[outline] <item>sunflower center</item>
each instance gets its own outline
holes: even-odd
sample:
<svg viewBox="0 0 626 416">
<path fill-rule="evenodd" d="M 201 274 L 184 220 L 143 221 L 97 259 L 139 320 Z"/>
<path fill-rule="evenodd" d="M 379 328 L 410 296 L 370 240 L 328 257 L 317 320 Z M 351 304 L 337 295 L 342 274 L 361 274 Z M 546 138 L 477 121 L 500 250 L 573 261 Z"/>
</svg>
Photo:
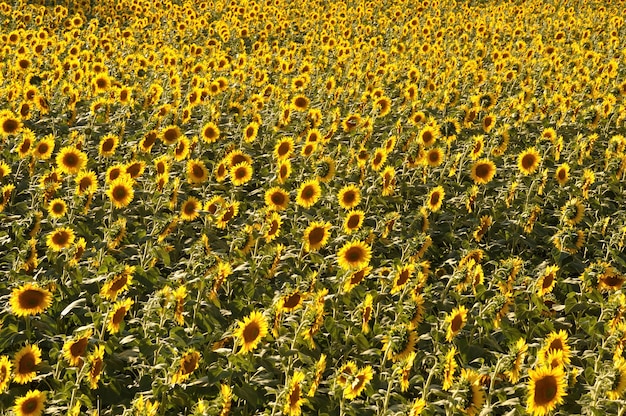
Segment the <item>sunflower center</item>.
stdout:
<svg viewBox="0 0 626 416">
<path fill-rule="evenodd" d="M 360 217 L 357 215 L 353 215 L 349 217 L 347 224 L 348 228 L 353 229 L 357 227 L 359 223 Z"/>
<path fill-rule="evenodd" d="M 315 227 L 309 234 L 308 239 L 311 246 L 314 246 L 320 244 L 324 238 L 325 234 L 325 229 L 322 227 Z"/>
<path fill-rule="evenodd" d="M 295 106 L 299 108 L 304 108 L 307 106 L 307 102 L 306 98 L 302 97 L 298 97 L 294 102 Z"/>
<path fill-rule="evenodd" d="M 530 154 L 526 154 L 522 159 L 522 167 L 527 170 L 533 167 L 534 165 L 536 160 L 534 155 Z"/>
<path fill-rule="evenodd" d="M 543 406 L 547 405 L 552 402 L 556 396 L 557 392 L 557 381 L 555 377 L 551 375 L 548 375 L 539 380 L 536 381 L 535 385 L 534 402 L 539 406 Z"/>
<path fill-rule="evenodd" d="M 227 222 L 228 221 L 234 216 L 234 209 L 231 205 L 224 214 L 222 218 L 222 220 Z"/>
<path fill-rule="evenodd" d="M 555 339 L 554 342 L 553 340 L 549 346 L 548 350 L 563 350 L 564 348 L 564 347 L 561 340 L 559 339 Z"/>
<path fill-rule="evenodd" d="M 121 185 L 120 186 L 116 186 L 113 190 L 112 194 L 114 199 L 117 201 L 121 201 L 125 199 L 128 195 L 128 192 L 125 186 Z"/>
<path fill-rule="evenodd" d="M 241 167 L 235 170 L 235 178 L 238 179 L 242 179 L 246 177 L 247 175 L 247 170 L 245 167 Z"/>
<path fill-rule="evenodd" d="M 91 186 L 92 182 L 90 178 L 86 177 L 84 178 L 82 178 L 79 183 L 80 191 L 83 192 L 85 191 Z"/>
<path fill-rule="evenodd" d="M 63 230 L 62 231 L 58 231 L 53 235 L 52 240 L 52 241 L 55 245 L 62 246 L 66 245 L 68 243 L 70 236 L 68 232 Z"/>
<path fill-rule="evenodd" d="M 40 143 L 37 148 L 38 153 L 43 154 L 44 154 L 48 151 L 49 147 L 47 143 Z"/>
<path fill-rule="evenodd" d="M 112 323 L 115 325 L 117 325 L 121 323 L 126 314 L 126 308 L 122 307 L 115 312 L 112 318 Z"/>
<path fill-rule="evenodd" d="M 290 150 L 290 145 L 288 142 L 284 142 L 279 145 L 277 152 L 280 157 L 285 156 Z"/>
<path fill-rule="evenodd" d="M 274 205 L 280 206 L 284 204 L 285 200 L 285 198 L 283 194 L 279 192 L 278 192 L 271 194 L 271 200 Z"/>
<path fill-rule="evenodd" d="M 18 373 L 21 374 L 26 374 L 31 372 L 34 371 L 35 365 L 35 356 L 31 353 L 24 355 L 20 360 L 18 364 Z"/>
<path fill-rule="evenodd" d="M 177 140 L 179 136 L 178 135 L 178 131 L 177 133 L 176 129 L 169 129 L 165 131 L 163 136 L 166 142 L 173 142 Z"/>
<path fill-rule="evenodd" d="M 463 321 L 462 315 L 458 314 L 456 315 L 455 315 L 451 322 L 451 328 L 453 332 L 458 332 L 461 328 Z"/>
<path fill-rule="evenodd" d="M 487 178 L 490 172 L 490 166 L 487 164 L 478 164 L 476 168 L 476 176 L 482 179 Z"/>
<path fill-rule="evenodd" d="M 64 205 L 61 203 L 54 203 L 52 207 L 52 212 L 53 212 L 58 215 L 60 215 L 64 213 Z"/>
<path fill-rule="evenodd" d="M 102 150 L 105 152 L 109 152 L 113 149 L 114 145 L 114 140 L 112 139 L 108 139 L 103 143 L 102 148 Z"/>
<path fill-rule="evenodd" d="M 350 247 L 347 251 L 345 255 L 346 260 L 351 263 L 356 263 L 361 261 L 364 256 L 363 250 L 359 247 Z"/>
<path fill-rule="evenodd" d="M 439 161 L 440 157 L 439 158 L 439 153 L 436 151 L 431 151 L 433 152 L 429 152 L 429 160 L 433 163 L 435 163 Z"/>
<path fill-rule="evenodd" d="M 113 281 L 111 285 L 110 290 L 115 292 L 119 291 L 125 286 L 127 282 L 127 278 L 126 275 L 121 275 Z"/>
<path fill-rule="evenodd" d="M 399 275 L 397 285 L 399 286 L 404 284 L 405 283 L 406 283 L 410 276 L 410 274 L 408 270 L 403 270 Z"/>
<path fill-rule="evenodd" d="M 430 202 L 431 205 L 434 206 L 438 204 L 440 200 L 440 197 L 439 193 L 436 192 L 431 195 Z"/>
<path fill-rule="evenodd" d="M 426 145 L 430 144 L 433 140 L 433 136 L 432 132 L 428 131 L 426 131 L 422 136 L 422 140 L 425 145 Z"/>
<path fill-rule="evenodd" d="M 29 414 L 34 413 L 38 406 L 38 400 L 36 397 L 32 397 L 23 402 L 20 409 L 23 415 L 24 414 Z"/>
<path fill-rule="evenodd" d="M 361 282 L 365 276 L 365 270 L 360 270 L 360 271 L 353 273 L 351 277 L 350 282 L 353 285 L 355 285 Z"/>
<path fill-rule="evenodd" d="M 243 331 L 243 335 L 244 341 L 246 343 L 254 342 L 260 334 L 260 329 L 259 327 L 255 322 L 248 324 Z"/>
<path fill-rule="evenodd" d="M 554 276 L 553 273 L 550 273 L 544 277 L 542 284 L 542 288 L 545 289 L 549 288 L 554 280 Z"/>
<path fill-rule="evenodd" d="M 559 180 L 563 181 L 564 180 L 566 179 L 567 175 L 566 171 L 564 169 L 560 169 L 562 170 L 559 170 L 557 175 Z"/>
<path fill-rule="evenodd" d="M 623 282 L 623 278 L 619 276 L 615 275 L 611 276 L 607 276 L 601 279 L 604 284 L 610 287 L 616 288 L 621 286 Z"/>
<path fill-rule="evenodd" d="M 193 355 L 183 360 L 182 365 L 183 370 L 183 374 L 189 374 L 194 371 L 197 366 L 197 358 Z"/>
<path fill-rule="evenodd" d="M 300 388 L 299 383 L 296 383 L 293 387 L 292 391 L 289 397 L 290 408 L 291 407 L 292 408 L 296 407 L 300 398 Z"/>
<path fill-rule="evenodd" d="M 356 195 L 354 191 L 349 191 L 344 194 L 342 199 L 344 204 L 348 205 L 353 204 L 356 198 Z"/>
<path fill-rule="evenodd" d="M 277 232 L 278 228 L 278 222 L 276 221 L 272 221 L 270 227 L 269 232 L 268 230 L 268 235 L 273 235 Z"/>
<path fill-rule="evenodd" d="M 64 165 L 71 168 L 77 166 L 79 162 L 79 159 L 77 155 L 73 153 L 69 153 L 65 154 L 62 161 Z"/>
<path fill-rule="evenodd" d="M 183 212 L 187 215 L 192 215 L 194 214 L 196 210 L 196 206 L 194 202 L 190 202 L 186 203 L 183 209 Z"/>
<path fill-rule="evenodd" d="M 205 137 L 208 139 L 213 139 L 216 137 L 216 133 L 214 129 L 210 127 L 205 130 Z"/>
<path fill-rule="evenodd" d="M 298 293 L 294 293 L 286 298 L 284 302 L 284 306 L 287 308 L 293 308 L 297 306 L 300 302 L 302 296 Z"/>
<path fill-rule="evenodd" d="M 3 122 L 2 128 L 3 126 L 3 131 L 10 134 L 10 133 L 14 133 L 18 129 L 19 125 L 18 121 L 13 119 L 8 119 Z"/>
<path fill-rule="evenodd" d="M 31 309 L 39 307 L 44 303 L 45 296 L 43 292 L 38 290 L 30 289 L 23 292 L 19 297 L 19 303 L 21 308 L 27 309 Z"/>
<path fill-rule="evenodd" d="M 313 187 L 311 186 L 306 186 L 302 191 L 302 198 L 306 200 L 312 199 L 315 193 L 315 191 Z"/>
<path fill-rule="evenodd" d="M 99 358 L 98 358 L 93 361 L 90 373 L 93 378 L 97 377 L 101 372 L 103 364 L 103 360 Z"/>
<path fill-rule="evenodd" d="M 86 349 L 88 343 L 88 339 L 84 337 L 71 344 L 70 348 L 70 352 L 73 357 L 78 357 L 83 355 Z"/>
</svg>

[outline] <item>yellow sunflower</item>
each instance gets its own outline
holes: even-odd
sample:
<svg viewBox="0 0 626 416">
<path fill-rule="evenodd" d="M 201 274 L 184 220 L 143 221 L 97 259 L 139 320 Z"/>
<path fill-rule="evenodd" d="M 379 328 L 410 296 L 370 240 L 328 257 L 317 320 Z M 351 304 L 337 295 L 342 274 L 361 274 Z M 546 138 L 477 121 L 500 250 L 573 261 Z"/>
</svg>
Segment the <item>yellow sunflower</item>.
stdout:
<svg viewBox="0 0 626 416">
<path fill-rule="evenodd" d="M 61 251 L 62 249 L 70 247 L 74 241 L 75 237 L 74 232 L 70 228 L 66 227 L 62 227 L 55 229 L 52 233 L 48 234 L 46 242 L 47 246 L 54 251 Z"/>
<path fill-rule="evenodd" d="M 180 218 L 185 221 L 191 221 L 197 218 L 200 214 L 200 209 L 202 208 L 202 204 L 197 198 L 193 197 L 189 197 L 182 205 L 180 214 Z"/>
<path fill-rule="evenodd" d="M 476 184 L 486 184 L 492 180 L 496 173 L 496 166 L 491 160 L 487 159 L 482 159 L 475 162 L 472 166 L 471 173 L 471 177 Z"/>
<path fill-rule="evenodd" d="M 467 396 L 466 396 L 463 404 L 459 406 L 461 411 L 468 416 L 474 416 L 480 413 L 481 408 L 484 406 L 485 398 L 485 393 L 480 384 L 480 377 L 478 373 L 471 369 L 462 368 L 460 377 L 462 385 L 467 386 Z"/>
<path fill-rule="evenodd" d="M 303 372 L 296 370 L 290 381 L 288 391 L 286 398 L 286 402 L 284 407 L 283 414 L 294 416 L 298 416 L 302 414 L 301 407 L 306 401 L 301 395 L 301 384 L 304 380 L 305 376 Z"/>
<path fill-rule="evenodd" d="M 286 209 L 289 203 L 289 194 L 280 187 L 272 187 L 266 191 L 264 197 L 265 203 L 270 210 L 274 210 L 279 211 Z"/>
<path fill-rule="evenodd" d="M 538 354 L 538 358 L 539 362 L 546 362 L 548 353 L 553 350 L 559 350 L 563 351 L 563 361 L 566 365 L 570 363 L 570 359 L 572 354 L 571 349 L 567 342 L 568 336 L 564 330 L 557 331 L 559 332 L 554 331 L 549 334 L 546 338 L 544 342 L 544 346 L 539 350 Z"/>
<path fill-rule="evenodd" d="M 467 322 L 467 318 L 468 310 L 465 306 L 461 306 L 452 310 L 445 319 L 447 325 L 446 336 L 446 341 L 451 341 L 461 330 Z"/>
<path fill-rule="evenodd" d="M 246 353 L 255 350 L 268 332 L 268 326 L 266 318 L 259 311 L 254 311 L 241 322 L 239 322 L 238 327 L 235 331 L 234 334 L 241 346 L 240 353 Z"/>
<path fill-rule="evenodd" d="M 277 169 L 277 178 L 279 183 L 282 184 L 288 179 L 292 172 L 291 163 L 289 160 L 283 160 L 278 164 Z"/>
<path fill-rule="evenodd" d="M 535 172 L 538 168 L 541 162 L 541 158 L 538 152 L 534 147 L 530 147 L 519 154 L 518 159 L 518 167 L 521 172 L 526 175 L 529 175 Z"/>
<path fill-rule="evenodd" d="M 426 152 L 425 161 L 430 167 L 435 167 L 439 166 L 443 163 L 444 157 L 444 151 L 440 147 L 436 147 L 431 149 Z"/>
<path fill-rule="evenodd" d="M 51 305 L 52 299 L 52 295 L 47 289 L 39 287 L 30 283 L 27 283 L 12 290 L 10 301 L 11 308 L 16 316 L 27 316 L 39 314 L 43 312 Z"/>
<path fill-rule="evenodd" d="M 396 269 L 393 284 L 391 291 L 391 294 L 394 294 L 402 290 L 409 281 L 413 275 L 415 271 L 415 264 L 406 264 L 408 265 L 401 266 Z"/>
<path fill-rule="evenodd" d="M 363 269 L 368 265 L 371 259 L 371 247 L 363 241 L 352 241 L 344 244 L 337 254 L 338 262 L 340 267 L 345 270 Z"/>
<path fill-rule="evenodd" d="M 512 384 L 516 384 L 519 381 L 526 356 L 528 350 L 528 346 L 524 338 L 519 338 L 513 346 L 512 345 L 511 351 L 512 359 L 511 368 L 505 372 L 506 376 Z"/>
<path fill-rule="evenodd" d="M 219 138 L 221 133 L 217 125 L 209 121 L 203 128 L 201 134 L 202 139 L 207 143 L 212 143 L 216 142 Z"/>
<path fill-rule="evenodd" d="M 585 209 L 581 202 L 578 198 L 574 198 L 566 202 L 561 209 L 561 221 L 570 226 L 573 226 L 578 224 L 582 221 L 584 214 Z"/>
<path fill-rule="evenodd" d="M 115 135 L 109 134 L 102 137 L 99 144 L 99 148 L 98 155 L 105 157 L 109 157 L 114 155 L 119 143 L 119 138 Z"/>
<path fill-rule="evenodd" d="M 436 129 L 429 125 L 424 126 L 418 134 L 418 139 L 420 144 L 421 144 L 426 148 L 433 146 L 436 142 L 438 133 L 437 129 Z"/>
<path fill-rule="evenodd" d="M 442 186 L 437 186 L 429 193 L 427 201 L 427 205 L 429 209 L 433 212 L 438 212 L 441 207 L 444 197 L 445 199 L 445 194 L 444 190 Z"/>
<path fill-rule="evenodd" d="M 352 210 L 347 213 L 343 224 L 343 228 L 346 233 L 350 234 L 360 229 L 363 223 L 365 214 L 362 210 Z"/>
<path fill-rule="evenodd" d="M 184 353 L 180 360 L 179 368 L 172 378 L 172 384 L 177 384 L 187 380 L 190 376 L 198 367 L 199 362 L 201 358 L 201 354 L 197 351 L 191 350 Z"/>
<path fill-rule="evenodd" d="M 530 369 L 528 372 L 530 379 L 528 386 L 528 393 L 526 410 L 533 416 L 544 416 L 548 414 L 564 401 L 566 385 L 566 379 L 563 367 L 549 368 L 545 367 L 541 367 L 537 369 Z"/>
<path fill-rule="evenodd" d="M 379 171 L 387 160 L 387 153 L 384 149 L 380 148 L 375 151 L 371 161 L 371 165 L 373 170 L 375 171 Z"/>
<path fill-rule="evenodd" d="M 264 237 L 267 242 L 271 242 L 280 235 L 280 232 L 282 223 L 282 219 L 277 212 L 272 212 L 269 216 L 267 220 L 266 226 L 267 228 L 265 232 Z"/>
<path fill-rule="evenodd" d="M 457 353 L 456 347 L 452 346 L 445 356 L 444 361 L 443 382 L 442 389 L 445 391 L 449 390 L 452 386 L 454 382 L 455 373 L 458 365 L 455 359 L 456 351 Z"/>
<path fill-rule="evenodd" d="M 357 372 L 353 378 L 352 382 L 346 385 L 343 391 L 343 396 L 347 399 L 351 400 L 354 399 L 360 395 L 366 387 L 368 383 L 372 380 L 374 373 L 372 367 L 368 365 Z"/>
<path fill-rule="evenodd" d="M 10 383 L 11 378 L 11 374 L 12 364 L 8 356 L 0 356 L 0 394 L 4 393 Z"/>
<path fill-rule="evenodd" d="M 186 165 L 187 179 L 188 183 L 193 184 L 200 184 L 204 183 L 208 179 L 209 173 L 203 161 L 196 159 L 189 159 Z"/>
<path fill-rule="evenodd" d="M 130 299 L 125 299 L 125 300 L 118 302 L 114 305 L 107 324 L 107 330 L 112 334 L 119 332 L 122 323 L 126 315 L 134 303 L 134 301 Z"/>
<path fill-rule="evenodd" d="M 370 327 L 369 322 L 372 318 L 373 304 L 373 296 L 368 293 L 365 298 L 361 307 L 361 312 L 362 332 L 366 334 L 369 333 Z"/>
<path fill-rule="evenodd" d="M 182 135 L 182 133 L 179 127 L 174 125 L 170 125 L 162 129 L 160 137 L 163 142 L 167 145 L 171 145 L 176 143 Z"/>
<path fill-rule="evenodd" d="M 326 244 L 330 236 L 329 229 L 330 231 L 331 226 L 330 222 L 322 222 L 314 221 L 305 229 L 303 238 L 306 251 L 314 251 L 318 250 Z"/>
<path fill-rule="evenodd" d="M 570 167 L 568 163 L 563 163 L 557 168 L 555 173 L 555 177 L 557 181 L 560 186 L 564 186 L 567 182 L 569 178 Z"/>
<path fill-rule="evenodd" d="M 95 389 L 98 387 L 98 383 L 101 377 L 104 364 L 104 345 L 100 345 L 88 356 L 89 368 L 88 378 L 90 385 L 90 389 Z"/>
<path fill-rule="evenodd" d="M 77 174 L 87 165 L 87 155 L 83 152 L 75 147 L 71 146 L 67 146 L 62 148 L 56 157 L 56 162 L 57 168 L 61 173 L 68 174 Z"/>
<path fill-rule="evenodd" d="M 538 296 L 542 297 L 552 291 L 556 283 L 557 272 L 560 270 L 559 266 L 548 266 L 540 276 L 537 282 L 537 292 Z"/>
<path fill-rule="evenodd" d="M 0 135 L 3 136 L 14 135 L 19 133 L 22 127 L 22 122 L 9 111 L 4 111 L 0 113 Z"/>
<path fill-rule="evenodd" d="M 296 203 L 301 206 L 305 208 L 309 208 L 313 206 L 318 201 L 321 196 L 321 188 L 317 179 L 313 179 L 303 182 L 299 187 L 296 199 Z"/>
<path fill-rule="evenodd" d="M 29 390 L 26 395 L 18 397 L 15 401 L 15 404 L 13 410 L 16 416 L 40 416 L 44 410 L 44 407 L 46 399 L 46 393 L 38 390 Z"/>
<path fill-rule="evenodd" d="M 354 185 L 350 184 L 351 185 L 345 185 L 338 193 L 338 197 L 339 205 L 343 208 L 347 210 L 351 209 L 355 207 L 360 203 L 361 197 L 360 191 L 358 187 Z"/>
<path fill-rule="evenodd" d="M 123 270 L 110 280 L 105 283 L 102 287 L 100 292 L 101 296 L 109 300 L 116 300 L 118 293 L 122 292 L 128 289 L 133 279 L 133 275 L 135 271 L 135 266 L 125 266 Z"/>
<path fill-rule="evenodd" d="M 384 335 L 382 339 L 382 350 L 385 355 L 394 362 L 400 361 L 405 359 L 415 350 L 415 346 L 417 342 L 417 333 L 407 325 L 402 324 L 400 325 L 394 325 L 388 334 Z"/>
<path fill-rule="evenodd" d="M 369 266 L 353 272 L 349 274 L 344 284 L 344 291 L 349 292 L 362 281 L 367 277 L 372 270 L 372 266 Z"/>
<path fill-rule="evenodd" d="M 239 212 L 239 205 L 240 205 L 239 201 L 235 201 L 228 204 L 223 205 L 223 209 L 220 215 L 217 217 L 216 222 L 217 227 L 221 229 L 225 229 L 228 224 Z"/>
<path fill-rule="evenodd" d="M 41 351 L 37 345 L 26 345 L 15 354 L 13 362 L 14 372 L 14 381 L 19 384 L 24 384 L 28 383 L 34 379 L 36 375 L 36 366 L 41 363 Z"/>
<path fill-rule="evenodd" d="M 617 357 L 614 361 L 614 381 L 611 387 L 611 390 L 607 392 L 607 395 L 610 400 L 617 400 L 621 398 L 626 391 L 626 360 L 621 357 Z M 1 385 L 0 387 L 0 391 L 2 391 Z"/>
<path fill-rule="evenodd" d="M 92 335 L 92 331 L 88 330 L 80 336 L 69 340 L 64 343 L 62 351 L 63 351 L 63 356 L 68 362 L 72 366 L 77 367 L 82 366 L 83 362 L 83 358 L 87 350 L 89 343 L 89 339 Z"/>
<path fill-rule="evenodd" d="M 48 135 L 40 140 L 35 146 L 33 150 L 33 156 L 40 160 L 46 160 L 50 158 L 54 150 L 55 146 L 55 140 L 53 135 Z"/>
<path fill-rule="evenodd" d="M 66 214 L 67 210 L 67 204 L 60 198 L 55 198 L 49 202 L 47 210 L 50 217 L 57 219 L 62 217 Z"/>
<path fill-rule="evenodd" d="M 244 185 L 252 179 L 253 170 L 252 166 L 246 162 L 241 162 L 231 167 L 229 174 L 232 182 L 236 186 Z"/>
<path fill-rule="evenodd" d="M 310 102 L 308 98 L 305 96 L 301 94 L 294 96 L 291 102 L 291 108 L 295 111 L 303 112 L 307 110 Z"/>
<path fill-rule="evenodd" d="M 110 199 L 114 207 L 118 208 L 122 208 L 128 206 L 132 201 L 134 197 L 134 190 L 132 185 L 132 181 L 125 175 L 121 176 L 121 177 L 110 182 L 109 187 L 106 193 Z"/>
<path fill-rule="evenodd" d="M 252 122 L 248 124 L 244 130 L 243 134 L 243 138 L 246 143 L 250 143 L 254 141 L 256 139 L 258 132 L 259 128 L 259 124 L 255 122 Z"/>
<path fill-rule="evenodd" d="M 289 158 L 293 154 L 294 148 L 294 138 L 288 137 L 279 140 L 276 144 L 274 148 L 274 155 L 277 160 L 283 160 Z"/>
</svg>

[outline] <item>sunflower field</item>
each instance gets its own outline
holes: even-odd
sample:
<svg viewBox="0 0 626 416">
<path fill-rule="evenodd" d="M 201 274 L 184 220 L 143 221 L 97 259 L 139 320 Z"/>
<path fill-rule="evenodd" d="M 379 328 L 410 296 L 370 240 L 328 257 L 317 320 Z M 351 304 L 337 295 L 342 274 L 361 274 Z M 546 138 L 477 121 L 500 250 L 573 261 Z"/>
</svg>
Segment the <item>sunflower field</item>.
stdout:
<svg viewBox="0 0 626 416">
<path fill-rule="evenodd" d="M 299 0 L 167 0 L 35 1 L 0 0 L 0 414 L 20 416 L 61 415 L 483 415 L 626 414 L 626 186 L 626 50 L 625 1 Z"/>
</svg>

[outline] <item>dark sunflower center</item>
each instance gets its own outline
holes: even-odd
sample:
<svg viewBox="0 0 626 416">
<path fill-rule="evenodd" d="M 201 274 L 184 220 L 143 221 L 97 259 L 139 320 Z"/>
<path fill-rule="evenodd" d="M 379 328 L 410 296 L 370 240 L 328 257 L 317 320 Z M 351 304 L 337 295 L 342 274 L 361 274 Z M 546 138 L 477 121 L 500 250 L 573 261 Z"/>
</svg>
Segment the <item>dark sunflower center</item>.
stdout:
<svg viewBox="0 0 626 416">
<path fill-rule="evenodd" d="M 422 135 L 422 139 L 424 143 L 425 144 L 429 144 L 432 142 L 433 138 L 432 132 L 428 131 L 427 131 Z"/>
<path fill-rule="evenodd" d="M 113 149 L 114 145 L 114 140 L 112 139 L 108 139 L 103 143 L 102 148 L 102 150 L 105 152 L 109 152 Z"/>
<path fill-rule="evenodd" d="M 184 213 L 187 215 L 193 215 L 196 211 L 196 206 L 195 202 L 189 202 L 187 203 L 186 203 L 183 209 Z"/>
<path fill-rule="evenodd" d="M 112 322 L 115 326 L 116 325 L 120 324 L 124 318 L 126 314 L 126 308 L 122 307 L 121 306 L 114 314 L 112 318 Z"/>
<path fill-rule="evenodd" d="M 402 285 L 407 282 L 408 278 L 409 280 L 410 275 L 409 271 L 405 270 L 403 270 L 399 275 L 397 284 L 398 286 Z"/>
<path fill-rule="evenodd" d="M 39 307 L 44 303 L 45 296 L 41 291 L 32 289 L 30 289 L 23 292 L 19 297 L 19 303 L 21 308 L 27 309 L 31 309 Z"/>
<path fill-rule="evenodd" d="M 451 328 L 453 332 L 458 332 L 461 328 L 463 321 L 462 315 L 458 314 L 456 315 L 455 315 L 451 322 Z"/>
<path fill-rule="evenodd" d="M 292 407 L 292 408 L 296 406 L 300 398 L 300 388 L 299 383 L 296 383 L 293 387 L 293 389 L 289 397 L 290 407 Z"/>
<path fill-rule="evenodd" d="M 479 178 L 484 179 L 488 177 L 490 173 L 491 170 L 489 165 L 487 164 L 478 164 L 476 168 L 476 176 Z"/>
<path fill-rule="evenodd" d="M 277 152 L 279 156 L 283 156 L 287 154 L 290 150 L 290 145 L 288 142 L 284 142 L 279 145 Z"/>
<path fill-rule="evenodd" d="M 82 178 L 79 183 L 79 185 L 81 192 L 83 192 L 85 191 L 91 186 L 92 182 L 90 178 Z"/>
<path fill-rule="evenodd" d="M 602 282 L 607 286 L 616 288 L 621 286 L 624 280 L 620 277 L 616 275 L 612 275 L 614 276 L 607 276 L 602 278 Z"/>
<path fill-rule="evenodd" d="M 38 400 L 36 397 L 32 397 L 23 402 L 21 406 L 21 410 L 22 414 L 29 414 L 34 413 L 38 406 Z"/>
<path fill-rule="evenodd" d="M 437 192 L 436 192 L 432 194 L 430 199 L 430 203 L 432 206 L 436 206 L 439 203 L 440 199 L 440 194 Z"/>
<path fill-rule="evenodd" d="M 112 194 L 115 200 L 118 201 L 123 201 L 128 195 L 128 191 L 125 186 L 121 185 L 114 187 Z"/>
<path fill-rule="evenodd" d="M 38 146 L 37 150 L 40 154 L 44 154 L 48 151 L 49 147 L 47 143 L 40 143 Z"/>
<path fill-rule="evenodd" d="M 258 325 L 254 322 L 247 324 L 243 332 L 244 343 L 248 343 L 252 342 L 256 340 L 260 334 L 260 329 Z"/>
<path fill-rule="evenodd" d="M 234 215 L 234 209 L 233 207 L 229 207 L 227 211 L 224 214 L 222 218 L 223 221 L 229 221 Z"/>
<path fill-rule="evenodd" d="M 365 271 L 363 270 L 361 270 L 351 275 L 350 283 L 354 285 L 360 283 L 363 279 L 365 276 Z"/>
<path fill-rule="evenodd" d="M 184 374 L 188 374 L 194 371 L 197 366 L 198 361 L 196 357 L 195 356 L 191 356 L 185 358 L 182 363 L 183 373 Z"/>
<path fill-rule="evenodd" d="M 438 152 L 436 151 L 434 151 L 429 153 L 429 160 L 434 163 L 438 162 L 440 160 L 440 156 Z"/>
<path fill-rule="evenodd" d="M 3 122 L 3 131 L 10 134 L 10 133 L 14 133 L 18 129 L 19 125 L 18 121 L 13 119 L 8 119 Z"/>
<path fill-rule="evenodd" d="M 544 406 L 550 403 L 555 399 L 557 392 L 557 381 L 555 377 L 551 375 L 548 375 L 539 380 L 536 381 L 535 386 L 535 390 L 534 399 L 535 403 L 539 406 Z"/>
<path fill-rule="evenodd" d="M 302 296 L 298 293 L 294 293 L 286 298 L 284 302 L 284 306 L 287 308 L 293 308 L 297 306 L 300 302 Z"/>
<path fill-rule="evenodd" d="M 322 242 L 323 239 L 325 235 L 325 231 L 323 227 L 317 227 L 310 231 L 308 238 L 310 245 L 314 246 Z"/>
<path fill-rule="evenodd" d="M 236 168 L 235 175 L 236 179 L 242 179 L 246 177 L 247 175 L 247 170 L 245 167 L 241 167 L 237 169 Z"/>
<path fill-rule="evenodd" d="M 347 191 L 343 196 L 343 203 L 347 205 L 353 204 L 356 198 L 356 193 L 353 191 Z"/>
<path fill-rule="evenodd" d="M 174 129 L 169 129 L 164 132 L 164 139 L 168 142 L 172 142 L 177 140 L 178 138 L 178 132 Z"/>
<path fill-rule="evenodd" d="M 554 275 L 551 273 L 548 274 L 548 275 L 544 277 L 542 285 L 542 288 L 545 289 L 549 288 L 554 280 Z"/>
<path fill-rule="evenodd" d="M 87 338 L 82 338 L 71 344 L 70 348 L 70 352 L 73 357 L 77 357 L 81 356 L 85 353 L 88 342 Z"/>
<path fill-rule="evenodd" d="M 530 154 L 526 154 L 522 159 L 522 167 L 525 169 L 529 169 L 533 167 L 535 163 L 536 160 L 534 155 Z"/>
<path fill-rule="evenodd" d="M 31 372 L 34 371 L 35 365 L 35 357 L 32 353 L 28 353 L 21 358 L 18 364 L 18 373 L 21 374 L 26 374 Z"/>
<path fill-rule="evenodd" d="M 348 228 L 352 229 L 357 227 L 359 223 L 360 217 L 357 215 L 351 215 L 348 220 L 347 224 Z"/>
<path fill-rule="evenodd" d="M 294 103 L 296 107 L 300 108 L 304 108 L 307 106 L 307 102 L 306 98 L 302 97 L 297 97 Z"/>
<path fill-rule="evenodd" d="M 280 206 L 284 204 L 285 200 L 285 198 L 283 194 L 279 192 L 278 192 L 271 194 L 271 200 L 274 205 Z"/>
<path fill-rule="evenodd" d="M 57 245 L 62 246 L 66 245 L 68 242 L 70 237 L 68 232 L 63 230 L 64 231 L 58 231 L 54 234 L 52 239 L 53 243 Z"/>
<path fill-rule="evenodd" d="M 52 210 L 55 214 L 59 215 L 64 213 L 65 209 L 64 210 L 64 205 L 61 203 L 56 203 L 52 205 Z"/>
<path fill-rule="evenodd" d="M 350 247 L 347 251 L 345 257 L 349 263 L 355 263 L 359 262 L 363 259 L 364 255 L 364 254 L 363 250 L 359 247 Z"/>
<path fill-rule="evenodd" d="M 565 180 L 567 176 L 566 170 L 562 169 L 558 171 L 558 179 L 561 180 Z"/>
<path fill-rule="evenodd" d="M 315 191 L 313 187 L 311 186 L 306 186 L 302 191 L 302 198 L 306 200 L 312 199 L 315 193 Z"/>
<path fill-rule="evenodd" d="M 79 159 L 77 155 L 73 153 L 69 153 L 64 156 L 62 161 L 64 166 L 71 168 L 75 167 L 79 164 Z"/>
<path fill-rule="evenodd" d="M 272 221 L 269 231 L 268 230 L 268 235 L 273 235 L 277 232 L 278 228 L 278 222 L 276 221 Z"/>
<path fill-rule="evenodd" d="M 217 135 L 216 136 L 216 131 L 212 128 L 210 127 L 205 130 L 205 137 L 209 139 L 214 139 Z"/>
<path fill-rule="evenodd" d="M 111 291 L 115 291 L 116 292 L 122 289 L 126 284 L 128 280 L 127 279 L 126 275 L 121 275 L 113 281 L 111 285 Z"/>
</svg>

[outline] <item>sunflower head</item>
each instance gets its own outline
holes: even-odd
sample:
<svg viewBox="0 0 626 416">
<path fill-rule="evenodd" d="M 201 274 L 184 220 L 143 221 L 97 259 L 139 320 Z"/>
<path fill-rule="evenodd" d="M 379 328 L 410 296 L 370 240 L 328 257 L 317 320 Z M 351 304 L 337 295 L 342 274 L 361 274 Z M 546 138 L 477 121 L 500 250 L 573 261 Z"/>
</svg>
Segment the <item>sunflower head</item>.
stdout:
<svg viewBox="0 0 626 416">
<path fill-rule="evenodd" d="M 239 322 L 238 327 L 234 334 L 241 346 L 240 354 L 252 351 L 257 348 L 261 341 L 268 334 L 268 326 L 266 318 L 259 311 L 254 311 L 241 322 Z"/>
</svg>

